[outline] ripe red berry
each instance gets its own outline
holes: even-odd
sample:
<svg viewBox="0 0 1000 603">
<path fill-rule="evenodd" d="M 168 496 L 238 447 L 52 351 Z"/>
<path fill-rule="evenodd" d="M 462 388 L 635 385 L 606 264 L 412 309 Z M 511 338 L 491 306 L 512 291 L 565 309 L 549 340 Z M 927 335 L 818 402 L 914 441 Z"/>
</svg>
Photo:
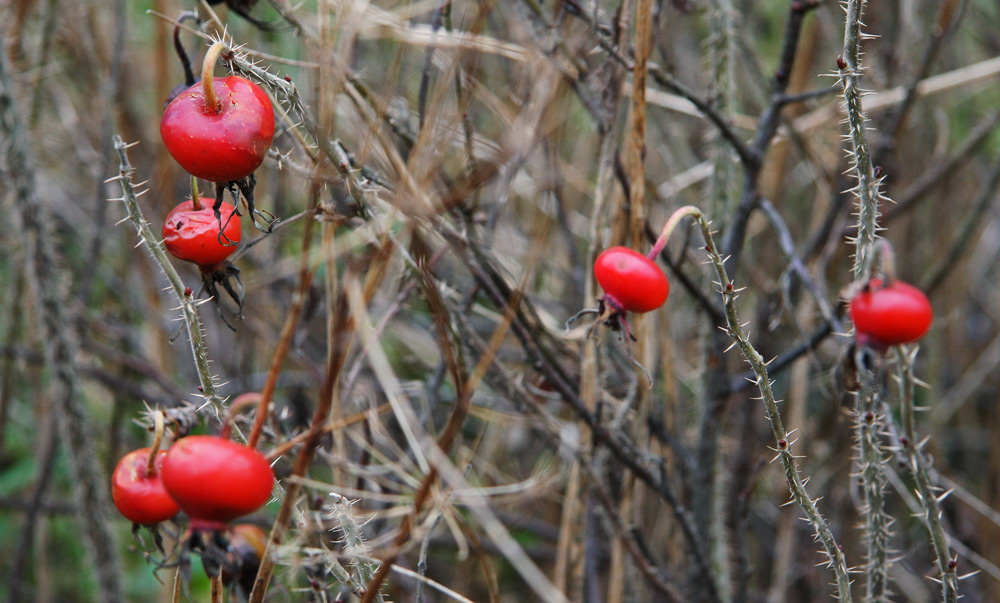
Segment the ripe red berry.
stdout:
<svg viewBox="0 0 1000 603">
<path fill-rule="evenodd" d="M 223 202 L 221 209 L 221 221 L 224 227 L 223 237 L 219 238 L 219 221 L 212 210 L 213 199 L 201 197 L 202 209 L 195 210 L 192 200 L 185 201 L 176 206 L 167 216 L 162 231 L 164 242 L 169 252 L 179 259 L 192 262 L 205 267 L 213 266 L 220 263 L 235 251 L 236 245 L 241 240 L 241 227 L 240 216 L 235 213 L 235 208 L 228 203 Z"/>
<path fill-rule="evenodd" d="M 120 460 L 112 475 L 112 498 L 115 505 L 124 517 L 137 524 L 152 525 L 172 518 L 179 510 L 178 504 L 168 494 L 161 479 L 162 468 L 166 452 L 161 450 L 155 457 L 153 472 L 149 472 L 147 465 L 150 449 L 142 448 L 129 453 Z"/>
<path fill-rule="evenodd" d="M 255 450 L 223 438 L 211 436 L 190 436 L 179 440 L 171 447 L 163 464 L 162 478 L 165 488 L 191 520 L 191 528 L 221 530 L 232 520 L 255 511 L 269 500 L 274 482 L 273 473 L 267 459 Z"/>
<path fill-rule="evenodd" d="M 207 108 L 202 83 L 197 83 L 180 94 L 167 106 L 161 121 L 161 136 L 168 151 L 185 170 L 196 177 L 214 182 L 228 182 L 238 180 L 251 174 L 262 162 L 271 144 L 274 132 L 274 113 L 266 93 L 254 83 L 237 76 L 212 79 L 219 106 L 217 112 Z"/>
<path fill-rule="evenodd" d="M 669 282 L 660 268 L 649 258 L 629 248 L 618 246 L 604 250 L 595 261 L 594 270 L 596 279 L 606 294 L 604 299 L 617 310 L 640 313 L 648 312 L 663 305 L 669 295 Z"/>
<path fill-rule="evenodd" d="M 858 336 L 881 346 L 888 346 L 914 342 L 926 333 L 933 319 L 932 307 L 924 292 L 911 285 L 896 279 L 885 287 L 880 279 L 874 279 L 850 301 L 850 314 Z"/>
</svg>

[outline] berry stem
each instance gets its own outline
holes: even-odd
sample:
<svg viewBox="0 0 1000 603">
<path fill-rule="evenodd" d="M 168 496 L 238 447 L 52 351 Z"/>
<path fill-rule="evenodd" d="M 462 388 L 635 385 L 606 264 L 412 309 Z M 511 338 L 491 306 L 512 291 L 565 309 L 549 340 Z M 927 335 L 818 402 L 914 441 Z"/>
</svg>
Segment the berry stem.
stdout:
<svg viewBox="0 0 1000 603">
<path fill-rule="evenodd" d="M 154 426 L 154 437 L 147 460 L 146 468 L 148 476 L 156 475 L 155 460 L 161 445 L 165 427 L 164 414 L 160 409 L 153 412 Z"/>
<path fill-rule="evenodd" d="M 220 104 L 214 90 L 213 79 L 213 74 L 215 62 L 219 55 L 226 46 L 222 41 L 216 41 L 211 45 L 204 58 L 202 72 L 202 84 L 206 110 L 213 113 L 217 113 L 220 109 Z"/>
<path fill-rule="evenodd" d="M 647 255 L 649 259 L 655 261 L 656 257 L 660 254 L 670 236 L 677 225 L 684 217 L 692 216 L 699 220 L 702 214 L 700 209 L 692 205 L 688 205 L 677 209 L 668 219 L 651 249 Z"/>
<path fill-rule="evenodd" d="M 896 266 L 894 249 L 891 244 L 885 239 L 878 239 L 875 243 L 873 253 L 877 254 L 879 261 L 879 266 L 882 276 L 883 287 L 889 287 L 896 279 Z"/>
<path fill-rule="evenodd" d="M 192 175 L 190 181 L 192 204 L 192 208 L 196 211 L 200 211 L 203 209 L 203 205 L 201 201 L 201 197 L 196 177 Z"/>
</svg>

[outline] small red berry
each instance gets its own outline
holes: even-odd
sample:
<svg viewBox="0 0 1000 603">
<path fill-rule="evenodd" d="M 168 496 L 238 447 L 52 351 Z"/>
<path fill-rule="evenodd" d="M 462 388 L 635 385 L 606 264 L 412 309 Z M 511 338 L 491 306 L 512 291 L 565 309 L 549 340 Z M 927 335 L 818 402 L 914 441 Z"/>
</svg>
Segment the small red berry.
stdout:
<svg viewBox="0 0 1000 603">
<path fill-rule="evenodd" d="M 142 448 L 126 454 L 118 463 L 112 475 L 112 498 L 115 505 L 122 515 L 136 524 L 151 525 L 170 519 L 179 511 L 178 505 L 167 492 L 161 479 L 161 473 L 166 452 L 160 450 L 155 457 L 153 471 L 149 472 L 147 466 L 150 448 Z"/>
<path fill-rule="evenodd" d="M 931 325 L 933 314 L 929 300 L 924 293 L 912 285 L 896 280 L 884 287 L 880 279 L 874 279 L 850 301 L 850 314 L 858 336 L 879 345 L 888 346 L 914 342 L 923 336 Z"/>
<path fill-rule="evenodd" d="M 219 264 L 235 251 L 236 245 L 241 240 L 241 228 L 240 217 L 233 206 L 223 201 L 221 209 L 221 220 L 224 227 L 223 237 L 219 238 L 219 221 L 212 210 L 213 199 L 201 197 L 202 209 L 196 210 L 191 200 L 184 201 L 175 207 L 167 216 L 162 231 L 164 242 L 169 252 L 179 259 L 192 262 L 207 267 Z"/>
<path fill-rule="evenodd" d="M 263 161 L 272 142 L 275 126 L 273 109 L 267 95 L 260 87 L 246 79 L 236 76 L 213 78 L 212 83 L 220 105 L 217 112 L 207 108 L 202 83 L 195 84 L 177 96 L 167 107 L 161 120 L 160 133 L 168 152 L 187 171 L 196 177 L 214 182 L 226 182 L 238 180 L 251 174 Z"/>
<path fill-rule="evenodd" d="M 221 530 L 232 520 L 255 511 L 269 500 L 274 482 L 273 473 L 267 459 L 256 450 L 223 438 L 211 436 L 190 436 L 178 440 L 170 449 L 163 463 L 162 477 L 164 486 L 180 507 L 191 519 L 191 528 Z"/>
<path fill-rule="evenodd" d="M 648 312 L 662 306 L 669 294 L 669 282 L 660 268 L 649 258 L 629 248 L 618 246 L 604 250 L 595 261 L 594 270 L 596 279 L 605 292 L 605 300 L 615 308 L 624 311 L 640 313 Z"/>
</svg>

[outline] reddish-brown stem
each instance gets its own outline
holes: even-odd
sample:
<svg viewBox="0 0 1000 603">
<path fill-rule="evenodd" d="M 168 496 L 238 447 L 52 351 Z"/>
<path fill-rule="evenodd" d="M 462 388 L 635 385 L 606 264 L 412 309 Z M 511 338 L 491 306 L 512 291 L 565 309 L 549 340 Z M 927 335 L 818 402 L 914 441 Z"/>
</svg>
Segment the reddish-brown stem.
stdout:
<svg viewBox="0 0 1000 603">
<path fill-rule="evenodd" d="M 165 426 L 164 414 L 160 409 L 153 412 L 154 426 L 154 439 L 148 456 L 146 465 L 147 475 L 151 476 L 156 474 L 155 464 L 155 460 L 161 445 Z"/>
<path fill-rule="evenodd" d="M 224 603 L 224 588 L 221 574 L 211 577 L 211 599 L 212 603 Z"/>
<path fill-rule="evenodd" d="M 663 249 L 672 232 L 683 218 L 690 216 L 697 218 L 701 215 L 701 210 L 695 206 L 689 205 L 677 209 L 668 219 L 651 249 L 647 255 L 648 258 L 654 261 Z"/>
<path fill-rule="evenodd" d="M 874 252 L 877 256 L 879 260 L 879 266 L 881 271 L 883 288 L 891 285 L 896 279 L 896 267 L 894 250 L 891 244 L 885 239 L 877 239 L 874 245 Z"/>
<path fill-rule="evenodd" d="M 181 569 L 182 568 L 178 567 L 175 573 L 173 582 L 172 589 L 171 603 L 179 603 L 181 594 L 181 581 L 182 577 L 181 573 Z"/>
<path fill-rule="evenodd" d="M 220 104 L 214 90 L 213 79 L 213 74 L 215 62 L 226 45 L 221 41 L 215 41 L 206 53 L 203 63 L 202 76 L 202 84 L 206 110 L 209 112 L 216 113 L 220 110 Z"/>
<path fill-rule="evenodd" d="M 248 406 L 254 405 L 258 405 L 261 398 L 261 394 L 254 392 L 250 392 L 239 395 L 235 398 L 229 407 L 220 436 L 228 440 L 231 432 L 231 427 L 237 413 Z M 248 442 L 248 446 L 253 448 L 256 447 Z"/>
<path fill-rule="evenodd" d="M 358 413 L 340 420 L 328 423 L 323 426 L 323 432 L 333 432 L 361 422 L 373 415 L 371 414 L 380 415 L 388 411 L 392 408 L 390 403 L 384 403 L 374 408 Z M 265 457 L 270 461 L 272 461 L 288 452 L 296 446 L 306 441 L 310 436 L 310 432 L 303 432 L 271 450 Z"/>
<path fill-rule="evenodd" d="M 302 256 L 299 271 L 299 286 L 294 296 L 279 337 L 266 380 L 261 392 L 254 423 L 248 436 L 247 445 L 252 448 L 256 447 L 263 428 L 283 364 L 291 345 L 296 326 L 302 313 L 303 308 L 312 280 L 312 274 L 309 261 L 310 256 L 308 252 L 312 237 L 308 234 L 304 238 Z M 311 227 L 307 227 L 307 233 L 311 233 Z"/>
</svg>

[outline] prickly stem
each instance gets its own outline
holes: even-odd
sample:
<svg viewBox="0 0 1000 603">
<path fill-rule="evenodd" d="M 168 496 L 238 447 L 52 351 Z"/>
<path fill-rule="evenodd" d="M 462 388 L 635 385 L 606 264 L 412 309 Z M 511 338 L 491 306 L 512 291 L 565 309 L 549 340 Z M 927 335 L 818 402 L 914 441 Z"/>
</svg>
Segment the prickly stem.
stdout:
<svg viewBox="0 0 1000 603">
<path fill-rule="evenodd" d="M 134 170 L 129 161 L 127 154 L 127 146 L 119 135 L 115 135 L 113 139 L 115 148 L 119 156 L 120 168 L 117 180 L 122 188 L 123 198 L 131 222 L 136 228 L 144 246 L 167 278 L 174 293 L 179 301 L 200 383 L 202 395 L 215 409 L 219 417 L 225 416 L 225 408 L 222 401 L 216 393 L 215 384 L 209 365 L 208 354 L 203 335 L 202 326 L 191 297 L 185 294 L 185 286 L 168 258 L 167 252 L 159 237 L 153 232 L 138 203 L 131 179 Z"/>
<path fill-rule="evenodd" d="M 861 101 L 862 91 L 860 85 L 861 66 L 860 59 L 861 23 L 864 0 L 846 0 L 846 20 L 843 52 L 842 56 L 844 68 L 840 70 L 840 78 L 843 91 L 851 144 L 852 171 L 858 185 L 853 189 L 858 199 L 858 230 L 855 242 L 855 262 L 853 275 L 856 281 L 865 281 L 870 274 L 873 246 L 878 236 L 879 205 L 880 195 L 879 188 L 881 179 L 875 176 L 866 131 L 867 120 L 864 114 Z"/>
<path fill-rule="evenodd" d="M 915 380 L 913 368 L 916 353 L 909 353 L 903 346 L 897 346 L 896 351 L 901 388 L 900 412 L 903 435 L 906 439 L 903 447 L 917 488 L 919 502 L 923 509 L 923 521 L 928 529 L 939 572 L 943 603 L 957 603 L 959 597 L 957 569 L 952 558 L 947 536 L 942 526 L 940 502 L 933 488 L 927 460 L 917 444 L 914 415 L 914 402 Z"/>
<path fill-rule="evenodd" d="M 733 339 L 756 376 L 756 382 L 776 444 L 776 448 L 793 498 L 802 510 L 821 544 L 836 578 L 837 596 L 840 603 L 852 602 L 850 577 L 846 559 L 824 517 L 819 510 L 815 500 L 809 496 L 787 439 L 788 433 L 783 424 L 764 359 L 751 343 L 740 321 L 735 306 L 736 290 L 729 278 L 725 268 L 724 261 L 715 243 L 709 223 L 698 209 L 688 206 L 676 211 L 669 221 L 674 222 L 675 217 L 692 216 L 697 220 L 706 244 L 705 248 L 716 274 L 725 306 L 727 332 Z M 661 237 L 664 241 L 670 234 L 666 227 Z"/>
</svg>

